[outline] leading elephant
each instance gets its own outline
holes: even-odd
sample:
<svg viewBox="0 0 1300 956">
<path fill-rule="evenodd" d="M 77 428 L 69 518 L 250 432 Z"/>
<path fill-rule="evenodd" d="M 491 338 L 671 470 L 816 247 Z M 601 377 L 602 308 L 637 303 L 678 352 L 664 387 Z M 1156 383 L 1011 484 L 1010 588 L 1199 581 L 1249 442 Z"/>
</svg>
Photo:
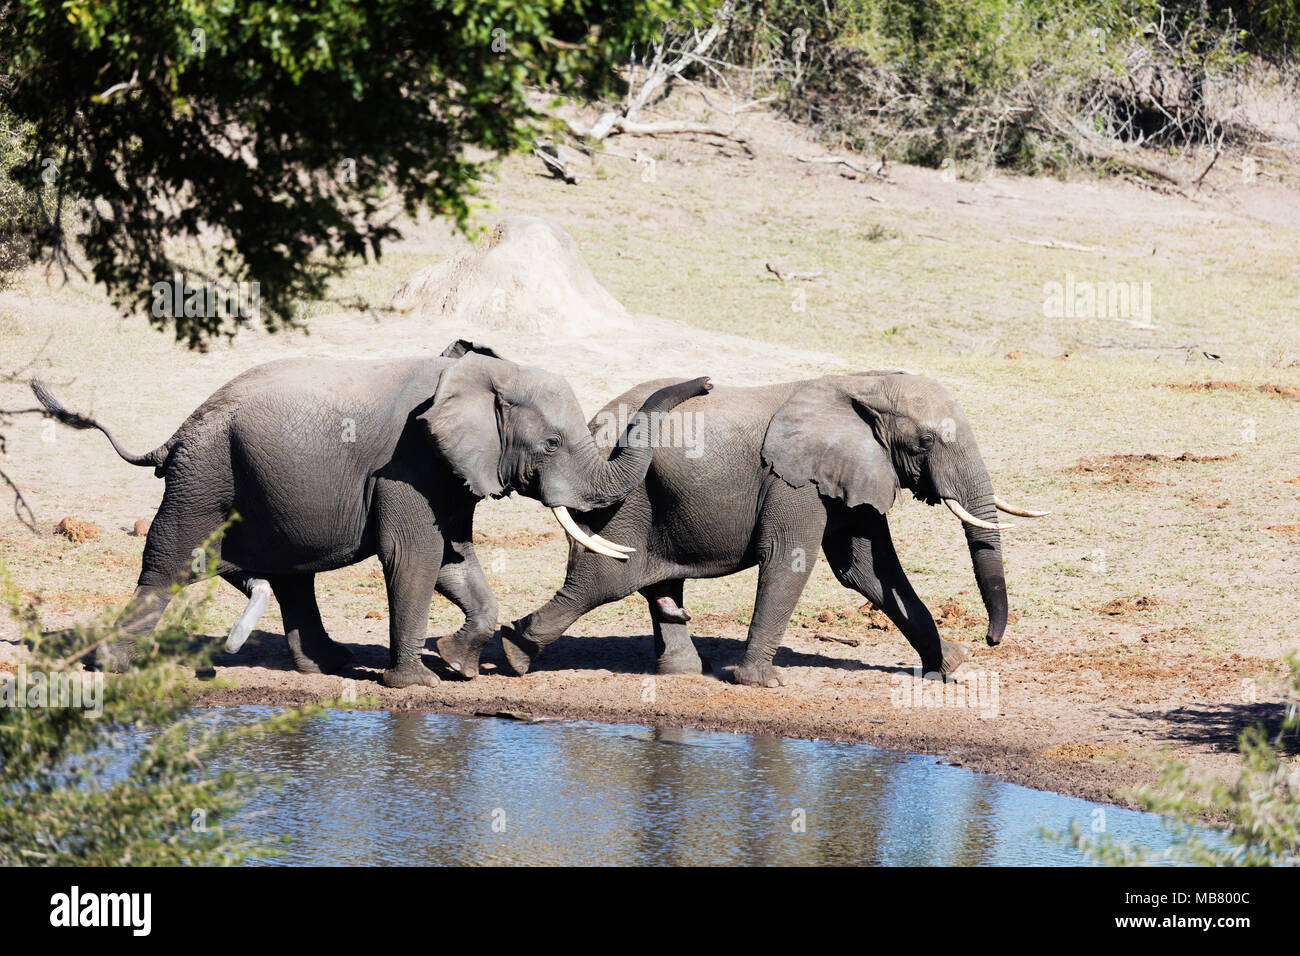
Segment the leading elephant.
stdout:
<svg viewBox="0 0 1300 956">
<path fill-rule="evenodd" d="M 764 387 L 717 387 L 706 402 L 687 401 L 661 423 L 647 480 L 620 502 L 573 516 L 581 532 L 602 534 L 636 549 L 617 557 L 571 549 L 564 585 L 543 607 L 501 629 L 507 663 L 518 675 L 527 672 L 540 652 L 590 609 L 639 591 L 650 603 L 659 673 L 700 673 L 702 664 L 689 636 L 682 604 L 684 579 L 722 576 L 758 565 L 757 591 L 744 657 L 731 676 L 740 683 L 771 687 L 782 682 L 771 661 L 821 548 L 839 581 L 881 607 L 918 652 L 924 672 L 952 673 L 967 656 L 961 646 L 941 640 L 932 616 L 911 587 L 894 550 L 886 515 L 901 487 L 930 504 L 944 503 L 962 520 L 976 580 L 988 615 L 987 643 L 1001 642 L 1008 611 L 997 510 L 1033 517 L 1046 513 L 1017 510 L 997 499 L 967 418 L 951 395 L 930 378 L 899 372 L 867 372 Z M 639 385 L 613 401 L 590 424 L 604 448 L 616 440 L 607 423 L 664 385 L 658 381 Z"/>
<path fill-rule="evenodd" d="M 194 411 L 169 440 L 144 455 L 129 454 L 97 421 L 67 410 L 38 382 L 32 388 L 50 415 L 75 428 L 99 428 L 128 463 L 152 467 L 166 482 L 162 502 L 148 533 L 138 585 L 118 624 L 123 637 L 110 651 L 108 666 L 128 665 L 138 636 L 153 629 L 171 598 L 173 585 L 205 576 L 193 566 L 206 540 L 235 514 L 240 516 L 221 539 L 216 571 L 264 607 L 259 581 L 267 581 L 280 606 L 294 665 L 303 672 L 334 672 L 346 664 L 350 654 L 326 635 L 315 598 L 314 575 L 379 555 L 390 608 L 390 659 L 381 681 L 391 688 L 438 682 L 421 660 L 431 599 L 437 588 L 467 615 L 461 631 L 438 641 L 438 652 L 455 670 L 477 672 L 479 648 L 497 629 L 497 605 L 470 543 L 477 501 L 518 491 L 557 511 L 609 508 L 642 484 L 653 450 L 628 442 L 612 457 L 598 451 L 573 392 L 560 376 L 505 360 L 486 347 L 459 340 L 438 357 L 382 360 L 285 359 L 253 368 L 223 386 Z M 637 414 L 637 423 L 708 391 L 707 378 L 652 389 Z M 610 542 L 588 540 L 592 546 L 609 551 Z"/>
</svg>

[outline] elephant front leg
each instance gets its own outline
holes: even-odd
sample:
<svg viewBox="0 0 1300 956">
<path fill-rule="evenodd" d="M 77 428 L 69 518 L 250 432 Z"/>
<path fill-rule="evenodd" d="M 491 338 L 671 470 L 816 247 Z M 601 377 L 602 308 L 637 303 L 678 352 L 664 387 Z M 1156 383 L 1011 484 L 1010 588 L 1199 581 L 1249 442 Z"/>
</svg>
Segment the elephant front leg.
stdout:
<svg viewBox="0 0 1300 956">
<path fill-rule="evenodd" d="M 437 581 L 439 568 L 437 559 L 425 554 L 417 555 L 403 554 L 400 560 L 384 564 L 390 611 L 390 658 L 388 667 L 381 676 L 381 682 L 386 686 L 399 689 L 413 685 L 435 686 L 441 681 L 422 661 L 430 606 Z"/>
<path fill-rule="evenodd" d="M 596 555 L 571 542 L 569 560 L 564 584 L 547 603 L 537 610 L 501 628 L 502 648 L 510 668 L 520 677 L 527 673 L 542 650 L 561 637 L 572 624 L 594 608 L 623 598 L 637 591 L 645 582 L 644 554 L 634 554 L 631 560 L 621 563 Z"/>
<path fill-rule="evenodd" d="M 528 673 L 537 657 L 544 649 L 556 640 L 580 617 L 593 607 L 574 603 L 561 588 L 542 608 L 501 627 L 502 648 L 508 664 L 518 677 Z"/>
<path fill-rule="evenodd" d="M 953 673 L 968 658 L 968 652 L 959 644 L 943 640 L 926 605 L 918 597 L 907 578 L 893 546 L 886 518 L 865 508 L 857 510 L 870 513 L 854 514 L 854 526 L 827 533 L 822 545 L 838 581 L 861 594 L 883 610 L 921 657 L 922 673 L 946 675 Z"/>
<path fill-rule="evenodd" d="M 443 539 L 427 500 L 407 485 L 381 483 L 377 489 L 376 539 L 377 551 L 384 573 L 390 614 L 390 658 L 388 667 L 381 676 L 381 683 L 392 688 L 404 688 L 412 685 L 435 686 L 441 681 L 422 661 L 422 652 L 426 641 L 430 606 L 438 579 L 443 555 Z"/>
<path fill-rule="evenodd" d="M 657 673 L 661 675 L 697 675 L 703 673 L 703 663 L 691 639 L 687 625 L 690 618 L 682 606 L 684 580 L 676 579 L 641 589 L 648 602 L 653 626 Z"/>
<path fill-rule="evenodd" d="M 445 546 L 444 559 L 437 581 L 437 591 L 453 602 L 465 615 L 465 623 L 456 633 L 440 638 L 435 645 L 438 653 L 448 665 L 466 679 L 472 679 L 479 674 L 479 660 L 483 648 L 495 633 L 498 621 L 498 606 L 467 534 L 464 540 L 448 541 Z"/>
<path fill-rule="evenodd" d="M 811 573 L 826 522 L 826 515 L 814 488 L 792 489 L 778 481 L 771 486 L 758 529 L 759 572 L 755 604 L 743 660 L 733 671 L 732 678 L 736 683 L 762 687 L 777 687 L 785 683 L 772 663 L 776 651 L 780 646 L 791 615 Z"/>
<path fill-rule="evenodd" d="M 742 662 L 733 669 L 732 678 L 735 683 L 768 688 L 781 686 L 785 683 L 772 663 L 776 651 L 780 646 L 790 618 L 810 574 L 811 562 L 800 570 L 801 558 L 774 559 L 760 566 L 756 599 Z"/>
</svg>

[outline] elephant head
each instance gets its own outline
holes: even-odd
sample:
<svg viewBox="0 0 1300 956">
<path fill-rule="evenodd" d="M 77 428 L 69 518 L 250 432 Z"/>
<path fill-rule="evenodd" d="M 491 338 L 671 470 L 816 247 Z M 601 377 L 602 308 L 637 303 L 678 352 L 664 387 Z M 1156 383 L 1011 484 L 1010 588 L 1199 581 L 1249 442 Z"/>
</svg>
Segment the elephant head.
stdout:
<svg viewBox="0 0 1300 956">
<path fill-rule="evenodd" d="M 1001 642 L 1007 619 L 1007 599 L 999 532 L 1011 526 L 997 524 L 997 510 L 1033 518 L 1047 513 L 1013 508 L 996 497 L 968 420 L 954 399 L 940 384 L 928 378 L 901 372 L 870 372 L 853 375 L 829 376 L 802 384 L 778 410 L 769 424 L 762 451 L 763 459 L 779 477 L 796 488 L 813 481 L 822 495 L 851 507 L 866 505 L 885 515 L 902 487 L 929 504 L 944 502 L 963 523 L 976 579 L 989 619 L 986 641 L 992 646 Z"/>
<path fill-rule="evenodd" d="M 441 373 L 433 399 L 418 414 L 443 460 L 476 497 L 501 497 L 514 491 L 536 499 L 554 512 L 565 531 L 589 549 L 623 561 L 632 550 L 582 531 L 567 510 L 588 511 L 618 503 L 643 482 L 655 451 L 648 441 L 622 440 L 608 458 L 597 448 L 583 412 L 569 385 L 559 375 L 507 361 L 488 348 L 461 340 L 442 353 L 458 360 Z M 703 377 L 658 389 L 629 420 L 625 436 L 646 433 L 651 416 L 665 413 L 687 399 L 707 393 L 712 386 Z"/>
</svg>

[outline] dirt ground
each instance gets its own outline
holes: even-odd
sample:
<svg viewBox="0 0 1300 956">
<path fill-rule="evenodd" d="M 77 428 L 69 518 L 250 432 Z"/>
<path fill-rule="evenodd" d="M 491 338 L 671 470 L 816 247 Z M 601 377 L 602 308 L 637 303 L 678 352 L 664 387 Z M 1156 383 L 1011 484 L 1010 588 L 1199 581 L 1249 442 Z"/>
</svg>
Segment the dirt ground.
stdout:
<svg viewBox="0 0 1300 956">
<path fill-rule="evenodd" d="M 1280 718 L 1281 658 L 1299 645 L 1292 620 L 1300 550 L 1300 462 L 1295 455 L 1300 398 L 1300 205 L 1289 168 L 1266 161 L 1253 181 L 1222 159 L 1195 193 L 1175 194 L 1127 181 L 971 177 L 894 165 L 881 177 L 797 158 L 831 154 L 776 117 L 752 113 L 743 121 L 750 145 L 619 138 L 571 187 L 547 176 L 533 159 L 509 159 L 484 184 L 479 226 L 519 212 L 546 217 L 572 233 L 598 280 L 638 319 L 601 340 L 559 342 L 521 332 L 488 342 L 508 357 L 564 373 L 589 412 L 635 382 L 671 374 L 747 384 L 893 366 L 938 376 L 965 406 L 1001 497 L 1054 513 L 1003 535 L 1013 620 L 1000 648 L 984 647 L 982 612 L 961 533 L 953 517 L 907 498 L 890 515 L 903 564 L 949 640 L 964 641 L 973 654 L 954 685 L 912 682 L 913 652 L 898 633 L 818 565 L 776 659 L 787 685 L 772 691 L 733 686 L 713 676 L 654 678 L 648 615 L 639 597 L 588 614 L 522 678 L 506 677 L 494 642 L 479 680 L 390 692 L 374 680 L 386 657 L 387 607 L 375 560 L 317 578 L 325 626 L 355 653 L 355 669 L 337 678 L 291 672 L 274 603 L 241 653 L 215 657 L 217 675 L 235 685 L 211 692 L 214 702 L 294 703 L 357 693 L 389 707 L 663 723 L 855 741 L 928 753 L 1017 782 L 1111 802 L 1155 775 L 1151 760 L 1166 750 L 1224 776 L 1233 773 L 1235 734 L 1250 722 Z M 382 308 L 399 285 L 420 268 L 465 246 L 443 223 L 417 222 L 380 262 L 360 266 L 337 284 L 337 301 L 360 295 L 376 307 L 367 313 L 319 303 L 304 312 L 312 334 L 245 332 L 201 355 L 180 349 L 137 318 L 119 319 L 94 286 L 48 280 L 36 269 L 0 299 L 0 370 L 34 369 L 71 407 L 93 412 L 133 451 L 155 447 L 218 385 L 249 366 L 286 355 L 369 356 L 437 354 L 460 330 Z M 129 530 L 153 514 L 163 488 L 150 472 L 121 463 L 99 433 L 64 431 L 33 416 L 14 419 L 0 463 L 24 494 L 40 525 L 35 535 L 7 515 L 0 524 L 0 558 L 51 629 L 90 619 L 130 596 L 144 541 Z M 508 621 L 542 604 L 562 581 L 566 541 L 536 501 L 512 499 L 479 507 L 480 554 Z M 755 584 L 754 572 L 687 584 L 685 601 L 701 653 L 717 672 L 740 658 Z M 1053 282 L 1148 283 L 1150 315 L 1055 314 L 1045 303 Z M 204 621 L 217 644 L 244 600 L 222 584 Z M 456 629 L 460 615 L 439 597 L 430 613 L 431 638 Z M 53 530 L 67 516 L 95 524 L 99 535 L 76 541 Z M 9 621 L 0 622 L 0 662 L 23 654 Z M 0 408 L 33 405 L 23 385 L 0 385 Z M 778 281 L 765 266 L 821 274 L 810 281 Z"/>
</svg>

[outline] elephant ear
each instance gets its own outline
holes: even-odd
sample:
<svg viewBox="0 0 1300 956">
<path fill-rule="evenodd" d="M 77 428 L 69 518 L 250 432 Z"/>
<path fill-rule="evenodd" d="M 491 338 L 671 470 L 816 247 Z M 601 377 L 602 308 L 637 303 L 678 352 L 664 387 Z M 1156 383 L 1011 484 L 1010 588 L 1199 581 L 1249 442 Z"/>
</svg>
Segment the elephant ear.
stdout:
<svg viewBox="0 0 1300 956">
<path fill-rule="evenodd" d="M 501 356 L 488 346 L 467 339 L 458 339 L 441 352 L 441 357 L 458 359 L 470 353 L 474 353 L 500 359 Z"/>
<path fill-rule="evenodd" d="M 852 508 L 866 503 L 883 515 L 892 506 L 900 486 L 889 453 L 877 438 L 873 426 L 881 401 L 876 380 L 861 376 L 838 376 L 819 379 L 799 387 L 776 412 L 769 424 L 762 448 L 762 460 L 777 476 L 796 489 L 814 482 L 822 496 L 839 500 Z"/>
<path fill-rule="evenodd" d="M 502 449 L 499 425 L 500 391 L 512 367 L 511 363 L 471 351 L 441 373 L 435 393 L 427 408 L 416 416 L 424 424 L 439 454 L 476 497 L 500 497 L 505 491 L 499 472 Z"/>
</svg>

